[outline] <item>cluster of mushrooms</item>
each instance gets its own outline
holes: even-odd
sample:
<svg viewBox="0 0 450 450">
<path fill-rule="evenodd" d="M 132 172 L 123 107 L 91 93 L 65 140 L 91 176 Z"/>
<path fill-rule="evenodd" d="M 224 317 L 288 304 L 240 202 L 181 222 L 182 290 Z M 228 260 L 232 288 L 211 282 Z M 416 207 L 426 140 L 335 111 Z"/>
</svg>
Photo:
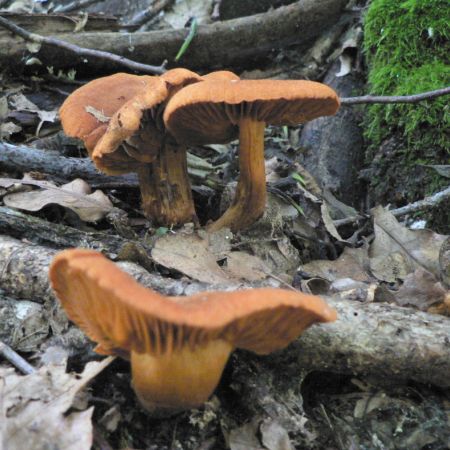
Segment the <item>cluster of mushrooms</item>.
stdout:
<svg viewBox="0 0 450 450">
<path fill-rule="evenodd" d="M 187 146 L 229 142 L 239 137 L 239 165 L 240 173 L 235 197 L 229 209 L 215 222 L 209 225 L 211 232 L 226 227 L 236 232 L 249 226 L 262 216 L 266 201 L 264 154 L 264 130 L 266 125 L 297 125 L 321 116 L 335 114 L 339 107 L 339 99 L 334 90 L 323 84 L 304 80 L 241 80 L 233 72 L 219 71 L 202 76 L 185 69 L 171 69 L 161 76 L 139 76 L 121 73 L 95 80 L 78 89 L 67 98 L 60 110 L 61 123 L 67 135 L 81 139 L 98 169 L 110 175 L 137 172 L 141 191 L 143 212 L 153 223 L 168 226 L 197 221 L 187 170 Z"/>
<path fill-rule="evenodd" d="M 339 99 L 333 90 L 322 84 L 308 81 L 242 80 L 232 72 L 220 71 L 201 76 L 185 69 L 173 69 L 158 77 L 132 75 L 121 73 L 92 81 L 74 92 L 64 103 L 60 111 L 63 128 L 68 135 L 82 139 L 94 163 L 100 170 L 112 175 L 137 172 L 140 184 L 143 212 L 156 224 L 171 225 L 197 221 L 187 170 L 187 145 L 226 143 L 240 137 L 239 158 L 240 174 L 234 201 L 225 214 L 209 226 L 210 231 L 226 227 L 238 232 L 254 223 L 264 213 L 266 194 L 264 164 L 264 129 L 267 124 L 292 125 L 335 113 L 339 106 Z M 51 285 L 70 319 L 97 343 L 96 351 L 102 354 L 116 355 L 131 361 L 133 387 L 142 406 L 153 416 L 161 417 L 199 406 L 207 400 L 217 385 L 230 354 L 236 348 L 246 349 L 263 355 L 285 347 L 313 323 L 334 321 L 337 313 L 319 297 L 288 290 L 263 288 L 230 292 L 206 292 L 188 297 L 166 297 L 142 286 L 101 254 L 92 250 L 72 249 L 57 254 L 50 267 Z"/>
</svg>

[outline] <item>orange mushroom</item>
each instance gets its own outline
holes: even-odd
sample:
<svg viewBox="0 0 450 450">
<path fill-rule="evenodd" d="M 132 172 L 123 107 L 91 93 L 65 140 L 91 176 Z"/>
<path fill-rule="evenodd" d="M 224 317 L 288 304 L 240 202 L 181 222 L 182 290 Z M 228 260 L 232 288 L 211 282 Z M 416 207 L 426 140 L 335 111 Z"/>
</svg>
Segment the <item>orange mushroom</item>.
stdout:
<svg viewBox="0 0 450 450">
<path fill-rule="evenodd" d="M 201 80 L 201 76 L 185 69 L 174 69 L 159 77 L 119 74 L 94 80 L 71 94 L 61 107 L 60 114 L 63 127 L 67 134 L 83 140 L 96 166 L 105 173 L 116 175 L 132 172 L 138 172 L 144 214 L 155 222 L 165 225 L 179 224 L 191 221 L 197 221 L 187 170 L 186 147 L 177 143 L 166 132 L 161 117 L 161 113 L 167 100 L 182 87 Z"/>
<path fill-rule="evenodd" d="M 317 322 L 328 322 L 336 320 L 336 312 L 319 297 L 278 289 L 258 289 L 229 292 L 206 292 L 188 297 L 167 297 L 145 288 L 98 252 L 88 250 L 74 249 L 63 251 L 55 257 L 50 268 L 51 285 L 70 319 L 98 344 L 96 351 L 104 354 L 117 355 L 130 359 L 133 387 L 141 404 L 155 416 L 171 415 L 179 411 L 199 406 L 207 400 L 217 385 L 230 353 L 236 348 L 242 348 L 261 354 L 266 354 L 285 347 L 311 325 Z"/>
<path fill-rule="evenodd" d="M 211 232 L 227 226 L 235 231 L 246 228 L 256 221 L 264 213 L 266 196 L 264 154 L 264 129 L 267 124 L 280 125 L 294 125 L 308 121 L 321 116 L 334 114 L 340 106 L 337 94 L 330 87 L 317 82 L 294 80 L 220 80 L 212 79 L 185 88 L 172 97 L 165 108 L 164 121 L 168 130 L 173 134 L 179 143 L 196 144 L 227 143 L 239 136 L 240 143 L 239 158 L 240 174 L 234 200 L 229 209 L 215 222 L 210 226 Z"/>
</svg>

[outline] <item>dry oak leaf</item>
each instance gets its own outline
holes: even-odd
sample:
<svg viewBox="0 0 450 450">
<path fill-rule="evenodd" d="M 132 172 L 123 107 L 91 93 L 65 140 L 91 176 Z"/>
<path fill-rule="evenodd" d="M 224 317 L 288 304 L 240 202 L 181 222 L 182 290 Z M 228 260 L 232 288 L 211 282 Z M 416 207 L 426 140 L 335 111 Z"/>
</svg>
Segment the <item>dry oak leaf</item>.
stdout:
<svg viewBox="0 0 450 450">
<path fill-rule="evenodd" d="M 10 449 L 45 450 L 49 449 L 58 450 L 90 450 L 93 442 L 93 430 L 91 419 L 93 408 L 89 408 L 84 411 L 66 413 L 73 405 L 76 395 L 99 373 L 115 358 L 107 358 L 99 362 L 89 362 L 81 374 L 66 373 L 65 365 L 43 367 L 34 373 L 24 376 L 15 374 L 14 369 L 0 369 L 0 396 L 3 406 L 0 410 L 0 448 Z"/>
<path fill-rule="evenodd" d="M 93 194 L 89 185 L 83 179 L 76 179 L 71 182 L 59 187 L 47 182 L 29 182 L 43 188 L 43 189 L 6 195 L 3 200 L 6 206 L 28 211 L 38 211 L 50 204 L 56 204 L 72 210 L 79 216 L 81 220 L 88 222 L 95 222 L 101 219 L 114 208 L 109 198 L 101 191 L 97 189 Z"/>
<path fill-rule="evenodd" d="M 380 206 L 373 209 L 375 239 L 370 248 L 369 252 L 371 273 L 380 280 L 394 282 L 399 279 L 404 280 L 406 276 L 417 268 L 422 268 L 430 272 L 438 278 L 440 274 L 439 255 L 440 249 L 447 237 L 426 229 L 422 230 L 411 230 L 400 224 L 390 212 Z"/>
</svg>

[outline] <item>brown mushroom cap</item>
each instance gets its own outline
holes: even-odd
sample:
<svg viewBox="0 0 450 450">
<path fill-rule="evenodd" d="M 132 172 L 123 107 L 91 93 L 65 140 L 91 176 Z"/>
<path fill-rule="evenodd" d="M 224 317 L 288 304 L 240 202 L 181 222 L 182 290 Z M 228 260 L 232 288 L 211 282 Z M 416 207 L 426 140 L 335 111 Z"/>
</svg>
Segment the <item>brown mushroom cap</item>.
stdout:
<svg viewBox="0 0 450 450">
<path fill-rule="evenodd" d="M 228 80 L 230 81 L 235 80 L 239 80 L 240 78 L 239 76 L 232 72 L 231 71 L 221 70 L 222 71 L 217 71 L 211 72 L 202 76 L 202 80 L 204 81 L 217 80 Z"/>
<path fill-rule="evenodd" d="M 78 138 L 82 140 L 90 154 L 91 154 L 97 142 L 106 130 L 108 123 L 100 120 L 93 112 L 88 112 L 85 108 L 90 107 L 109 118 L 122 106 L 139 92 L 147 87 L 155 77 L 147 76 L 140 76 L 123 73 L 117 73 L 117 74 L 97 79 L 90 82 L 76 90 L 65 100 L 59 111 L 61 120 L 65 133 L 69 136 Z"/>
<path fill-rule="evenodd" d="M 335 114 L 339 106 L 339 99 L 334 90 L 323 84 L 311 81 L 297 80 L 224 80 L 212 79 L 185 88 L 172 97 L 168 103 L 164 113 L 164 119 L 166 126 L 179 142 L 194 144 L 225 143 L 237 137 L 239 120 L 244 117 L 249 117 L 257 121 L 275 125 L 294 125 L 312 120 L 321 116 Z"/>
<path fill-rule="evenodd" d="M 188 348 L 194 350 L 216 340 L 228 342 L 233 346 L 250 350 L 260 354 L 265 354 L 285 347 L 313 323 L 336 320 L 336 312 L 319 297 L 278 289 L 258 289 L 230 292 L 206 292 L 189 297 L 165 297 L 142 286 L 97 251 L 75 249 L 62 252 L 53 261 L 50 270 L 51 284 L 68 315 L 89 337 L 98 343 L 102 352 L 123 355 L 131 352 L 146 353 L 156 356 Z"/>
<path fill-rule="evenodd" d="M 201 77 L 197 74 L 186 69 L 179 68 L 170 70 L 161 76 L 152 78 L 152 82 L 139 92 L 119 109 L 115 111 L 104 134 L 98 142 L 92 155 L 94 162 L 99 169 L 110 174 L 120 174 L 136 170 L 136 161 L 143 163 L 151 163 L 160 149 L 164 138 L 164 132 L 158 111 L 172 95 L 187 85 L 201 81 Z"/>
</svg>

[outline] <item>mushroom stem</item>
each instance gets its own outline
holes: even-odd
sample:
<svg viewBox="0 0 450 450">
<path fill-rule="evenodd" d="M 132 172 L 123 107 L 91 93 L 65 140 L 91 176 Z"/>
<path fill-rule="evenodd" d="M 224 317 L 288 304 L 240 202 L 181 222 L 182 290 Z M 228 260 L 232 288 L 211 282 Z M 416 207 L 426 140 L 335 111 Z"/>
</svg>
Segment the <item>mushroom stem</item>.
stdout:
<svg viewBox="0 0 450 450">
<path fill-rule="evenodd" d="M 239 125 L 239 138 L 240 142 L 239 155 L 239 165 L 240 173 L 235 196 L 231 205 L 225 213 L 216 221 L 209 226 L 209 231 L 215 231 L 225 227 L 229 228 L 233 231 L 237 231 L 248 227 L 263 215 L 265 209 L 266 199 L 265 167 L 264 150 L 264 136 L 265 122 L 255 120 L 248 117 L 240 118 Z"/>
<path fill-rule="evenodd" d="M 148 410 L 153 417 L 165 417 L 175 414 L 180 411 L 200 406 L 209 398 L 219 382 L 224 367 L 233 348 L 231 344 L 223 340 L 213 340 L 203 347 L 192 350 L 187 346 L 173 352 L 166 352 L 158 356 L 131 352 L 132 384 L 138 398 L 143 407 Z"/>
<path fill-rule="evenodd" d="M 167 138 L 157 158 L 150 164 L 142 164 L 138 170 L 138 175 L 142 199 L 142 206 L 145 216 L 151 219 L 154 223 L 167 226 L 183 224 L 189 222 L 198 223 L 193 200 L 187 169 L 186 148 Z"/>
</svg>

